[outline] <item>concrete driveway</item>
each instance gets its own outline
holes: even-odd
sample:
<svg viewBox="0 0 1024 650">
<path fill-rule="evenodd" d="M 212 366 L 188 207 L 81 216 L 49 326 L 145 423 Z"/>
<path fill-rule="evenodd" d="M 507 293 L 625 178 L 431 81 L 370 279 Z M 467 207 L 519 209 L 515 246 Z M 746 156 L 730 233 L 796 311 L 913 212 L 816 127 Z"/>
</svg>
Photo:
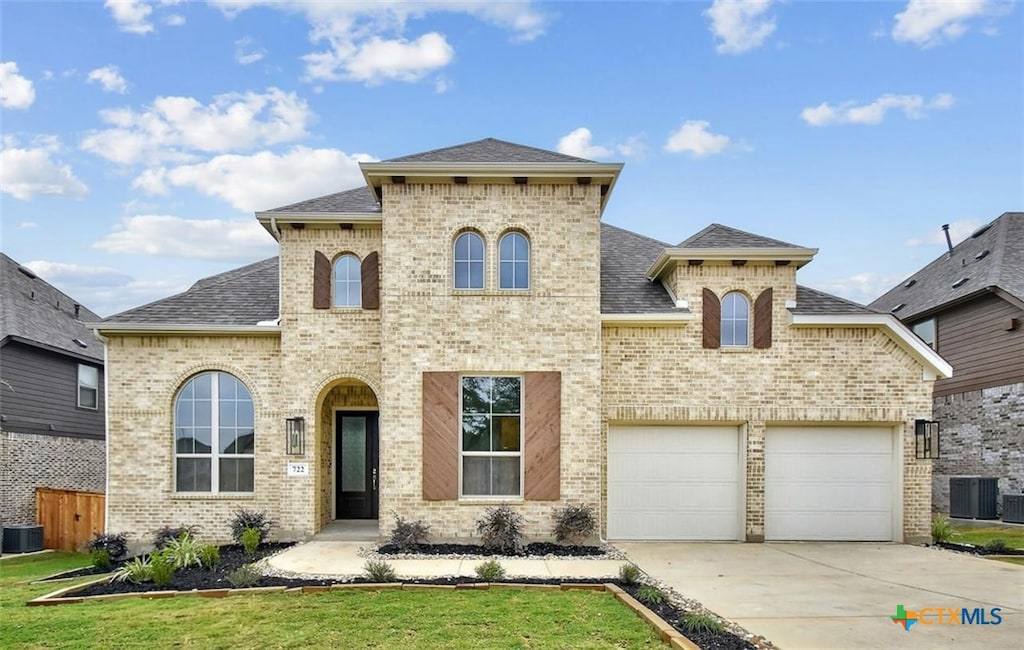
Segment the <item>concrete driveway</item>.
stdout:
<svg viewBox="0 0 1024 650">
<path fill-rule="evenodd" d="M 1024 649 L 1024 567 L 935 549 L 894 544 L 836 543 L 646 543 L 616 543 L 643 571 L 752 632 L 764 636 L 782 648 L 967 648 Z M 908 611 L 941 608 L 961 609 L 985 608 L 987 621 L 992 621 L 990 608 L 1001 607 L 1002 622 L 997 625 L 954 625 L 937 623 L 938 614 L 925 613 L 925 623 L 913 624 L 908 632 L 891 620 L 899 603 Z"/>
</svg>

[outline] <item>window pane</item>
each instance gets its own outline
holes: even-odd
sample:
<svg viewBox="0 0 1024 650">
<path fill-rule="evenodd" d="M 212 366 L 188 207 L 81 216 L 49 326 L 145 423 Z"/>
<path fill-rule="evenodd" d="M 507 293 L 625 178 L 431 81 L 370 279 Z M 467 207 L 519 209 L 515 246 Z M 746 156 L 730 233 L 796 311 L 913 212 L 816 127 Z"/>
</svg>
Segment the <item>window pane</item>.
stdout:
<svg viewBox="0 0 1024 650">
<path fill-rule="evenodd" d="M 237 453 L 244 454 L 254 454 L 254 431 L 250 429 L 248 430 L 238 430 L 236 439 Z"/>
<path fill-rule="evenodd" d="M 212 424 L 211 420 L 212 416 L 212 402 L 209 400 L 196 400 L 193 402 L 194 406 L 194 421 L 195 425 L 208 427 Z"/>
<path fill-rule="evenodd" d="M 484 285 L 483 274 L 484 276 L 484 267 L 482 262 L 471 262 L 469 265 L 469 286 L 466 288 L 478 289 L 482 289 Z"/>
<path fill-rule="evenodd" d="M 211 428 L 207 427 L 196 427 L 192 430 L 192 434 L 195 441 L 195 453 L 211 453 L 212 447 Z"/>
<path fill-rule="evenodd" d="M 514 259 L 514 248 L 515 250 L 514 242 L 515 234 L 507 234 L 502 239 L 500 243 L 500 260 L 503 261 Z"/>
<path fill-rule="evenodd" d="M 517 262 L 515 265 L 514 288 L 521 289 L 525 289 L 529 288 L 529 267 L 528 263 L 522 262 Z"/>
<path fill-rule="evenodd" d="M 493 404 L 492 411 L 495 413 L 520 413 L 520 379 L 517 377 L 495 377 L 493 380 Z"/>
<path fill-rule="evenodd" d="M 505 289 L 514 288 L 514 274 L 513 263 L 504 261 L 500 263 L 500 288 Z"/>
<path fill-rule="evenodd" d="M 491 495 L 518 496 L 520 492 L 520 457 L 499 457 L 491 459 Z"/>
<path fill-rule="evenodd" d="M 236 430 L 233 428 L 219 428 L 219 441 L 221 453 L 228 454 L 235 454 L 240 453 L 236 447 Z"/>
<path fill-rule="evenodd" d="M 490 427 L 489 416 L 479 415 L 464 415 L 462 419 L 463 443 L 463 451 L 491 451 L 489 444 L 489 431 Z"/>
<path fill-rule="evenodd" d="M 79 388 L 79 405 L 84 408 L 97 408 L 97 393 L 96 389 L 85 387 L 84 386 Z"/>
<path fill-rule="evenodd" d="M 517 260 L 528 260 L 529 254 L 528 242 L 525 236 L 517 234 L 514 239 L 514 253 Z"/>
<path fill-rule="evenodd" d="M 226 492 L 252 492 L 254 488 L 254 461 L 250 458 L 243 458 L 235 459 L 221 459 L 219 463 L 219 491 Z"/>
<path fill-rule="evenodd" d="M 218 410 L 219 410 L 218 421 L 219 426 L 223 428 L 232 428 L 236 426 L 236 419 L 235 406 L 236 402 L 233 400 L 226 400 L 222 397 L 219 401 Z"/>
<path fill-rule="evenodd" d="M 193 424 L 192 405 L 191 400 L 179 399 L 176 408 L 176 425 L 179 427 L 189 427 Z"/>
<path fill-rule="evenodd" d="M 463 494 L 471 496 L 482 496 L 490 494 L 490 458 L 486 457 L 463 457 Z"/>
<path fill-rule="evenodd" d="M 85 365 L 78 365 L 78 383 L 83 386 L 98 389 L 98 369 L 94 367 Z"/>
<path fill-rule="evenodd" d="M 366 419 L 362 417 L 342 417 L 342 435 L 341 466 L 342 480 L 341 491 L 366 491 Z"/>
<path fill-rule="evenodd" d="M 468 241 L 469 255 L 469 259 L 483 261 L 484 250 L 482 238 L 474 233 L 466 233 L 466 238 Z"/>
<path fill-rule="evenodd" d="M 194 453 L 194 441 L 190 428 L 183 428 L 181 427 L 176 429 L 176 453 Z"/>
<path fill-rule="evenodd" d="M 237 426 L 251 429 L 254 425 L 254 409 L 253 402 L 246 395 L 238 401 L 236 408 Z"/>
<path fill-rule="evenodd" d="M 211 488 L 211 482 L 210 463 L 209 459 L 178 458 L 177 463 L 177 469 L 176 492 L 209 492 Z"/>
<path fill-rule="evenodd" d="M 490 396 L 492 384 L 492 379 L 489 377 L 465 377 L 462 379 L 463 393 L 463 403 L 462 410 L 466 413 L 490 413 Z"/>
<path fill-rule="evenodd" d="M 194 398 L 209 400 L 211 396 L 211 383 L 212 373 L 204 373 L 194 378 L 191 383 L 193 384 L 195 392 Z"/>
<path fill-rule="evenodd" d="M 520 434 L 521 428 L 519 416 L 494 416 L 492 422 L 492 451 L 520 451 Z"/>
</svg>

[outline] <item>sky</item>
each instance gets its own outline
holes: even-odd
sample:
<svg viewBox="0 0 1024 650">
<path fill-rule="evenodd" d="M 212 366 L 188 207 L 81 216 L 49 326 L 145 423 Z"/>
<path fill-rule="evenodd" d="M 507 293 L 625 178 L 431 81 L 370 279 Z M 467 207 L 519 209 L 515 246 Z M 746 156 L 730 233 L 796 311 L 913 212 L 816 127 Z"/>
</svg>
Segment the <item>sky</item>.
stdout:
<svg viewBox="0 0 1024 650">
<path fill-rule="evenodd" d="M 254 212 L 363 185 L 359 164 L 491 137 L 602 161 L 626 163 L 602 220 L 674 245 L 713 222 L 820 249 L 816 259 L 798 273 L 799 283 L 867 303 L 945 251 L 941 225 L 950 224 L 954 243 L 1006 211 L 1024 210 L 1024 19 L 1017 3 L 982 0 L 871 2 L 736 1 L 690 2 L 453 2 L 197 1 L 1 2 L 0 7 L 0 208 L 3 251 L 103 317 L 180 292 L 198 279 L 277 254 L 275 241 L 255 222 Z"/>
</svg>

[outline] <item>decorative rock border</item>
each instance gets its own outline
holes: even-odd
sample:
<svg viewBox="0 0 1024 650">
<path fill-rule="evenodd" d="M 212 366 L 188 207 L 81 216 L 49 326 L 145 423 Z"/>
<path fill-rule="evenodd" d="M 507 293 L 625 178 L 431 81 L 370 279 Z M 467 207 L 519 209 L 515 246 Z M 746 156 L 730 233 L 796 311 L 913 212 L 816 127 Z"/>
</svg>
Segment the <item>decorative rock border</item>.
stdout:
<svg viewBox="0 0 1024 650">
<path fill-rule="evenodd" d="M 51 606 L 89 601 L 110 601 L 134 598 L 157 599 L 176 597 L 193 597 L 220 598 L 232 596 L 276 593 L 313 594 L 331 591 L 378 591 L 386 589 L 397 589 L 414 591 L 427 590 L 487 590 L 491 588 L 507 589 L 572 590 L 582 590 L 611 593 L 622 603 L 633 610 L 638 616 L 657 631 L 664 643 L 677 650 L 701 650 L 697 646 L 663 619 L 614 583 L 576 583 L 544 584 L 508 583 L 468 583 L 452 585 L 439 585 L 400 583 L 341 583 L 330 585 L 311 585 L 296 587 L 281 586 L 181 591 L 161 591 L 85 596 L 68 595 L 81 588 L 108 580 L 109 575 L 99 579 L 63 588 L 27 602 L 26 606 Z"/>
</svg>

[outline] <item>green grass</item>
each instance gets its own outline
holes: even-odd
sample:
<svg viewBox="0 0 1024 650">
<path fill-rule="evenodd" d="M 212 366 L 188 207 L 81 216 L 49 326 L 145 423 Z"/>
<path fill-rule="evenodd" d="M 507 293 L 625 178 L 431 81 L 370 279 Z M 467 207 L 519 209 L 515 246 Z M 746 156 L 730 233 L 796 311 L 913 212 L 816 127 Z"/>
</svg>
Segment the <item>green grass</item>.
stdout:
<svg viewBox="0 0 1024 650">
<path fill-rule="evenodd" d="M 1024 549 L 1024 527 L 1003 528 L 997 527 L 954 526 L 958 534 L 951 541 L 958 543 L 965 543 L 982 546 L 994 539 L 1003 539 L 1009 548 Z"/>
<path fill-rule="evenodd" d="M 4 648 L 84 648 L 106 647 L 265 648 L 346 647 L 401 648 L 417 647 L 532 648 L 661 648 L 660 640 L 652 630 L 610 594 L 581 591 L 491 589 L 487 590 L 336 591 L 320 594 L 273 594 L 210 599 L 191 597 L 151 600 L 97 601 L 51 607 L 25 607 L 25 602 L 70 583 L 29 584 L 25 581 L 88 563 L 82 555 L 58 553 L 0 561 L 0 635 Z"/>
</svg>

